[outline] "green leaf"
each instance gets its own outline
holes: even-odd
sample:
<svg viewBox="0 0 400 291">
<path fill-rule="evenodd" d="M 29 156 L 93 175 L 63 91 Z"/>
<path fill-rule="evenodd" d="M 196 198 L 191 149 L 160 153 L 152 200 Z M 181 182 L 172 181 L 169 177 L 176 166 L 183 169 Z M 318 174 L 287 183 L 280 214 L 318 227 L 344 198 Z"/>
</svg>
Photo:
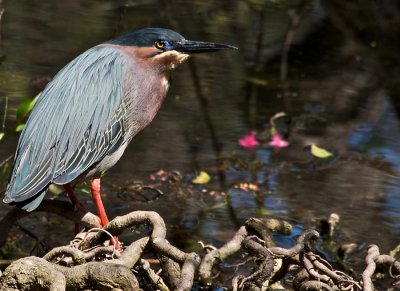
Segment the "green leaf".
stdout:
<svg viewBox="0 0 400 291">
<path fill-rule="evenodd" d="M 21 101 L 17 109 L 17 120 L 20 121 L 31 111 L 35 104 L 37 100 L 40 95 L 40 93 L 37 95 L 36 95 L 34 99 L 32 99 L 26 98 Z"/>
<path fill-rule="evenodd" d="M 192 183 L 197 184 L 205 184 L 209 183 L 211 179 L 209 175 L 205 171 L 201 171 L 198 176 L 194 179 L 193 178 Z"/>
<path fill-rule="evenodd" d="M 23 99 L 20 103 L 17 109 L 17 120 L 20 121 L 24 118 L 29 111 L 29 109 L 31 101 L 30 99 Z"/>
<path fill-rule="evenodd" d="M 10 167 L 8 161 L 6 164 L 5 163 L 1 172 L 0 180 L 3 181 L 7 181 L 8 179 Z"/>
<path fill-rule="evenodd" d="M 0 142 L 2 140 L 5 135 L 4 131 L 3 133 L 2 131 L 0 134 Z"/>
<path fill-rule="evenodd" d="M 29 106 L 28 111 L 30 112 L 33 108 L 37 101 L 41 93 L 41 92 L 37 94 L 30 103 Z"/>
<path fill-rule="evenodd" d="M 319 158 L 327 158 L 332 156 L 334 155 L 330 152 L 324 149 L 319 147 L 314 144 L 312 144 L 311 147 L 311 154 L 316 157 Z"/>
<path fill-rule="evenodd" d="M 16 128 L 15 130 L 16 132 L 20 132 L 24 129 L 25 125 L 24 122 L 23 124 L 19 124 Z"/>
<path fill-rule="evenodd" d="M 3 55 L 1 56 L 0 57 L 0 64 L 1 64 L 5 61 L 6 57 L 7 56 Z"/>
<path fill-rule="evenodd" d="M 80 188 L 80 192 L 82 192 L 88 194 L 91 192 L 85 188 L 81 187 L 83 188 Z"/>
</svg>

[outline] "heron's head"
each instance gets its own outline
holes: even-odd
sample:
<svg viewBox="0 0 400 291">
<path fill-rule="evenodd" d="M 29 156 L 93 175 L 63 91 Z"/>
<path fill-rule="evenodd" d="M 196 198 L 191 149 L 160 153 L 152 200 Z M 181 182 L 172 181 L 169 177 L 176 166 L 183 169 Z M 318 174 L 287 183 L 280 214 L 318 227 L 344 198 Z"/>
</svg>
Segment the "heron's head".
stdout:
<svg viewBox="0 0 400 291">
<path fill-rule="evenodd" d="M 217 51 L 225 49 L 235 49 L 237 48 L 229 45 L 207 42 L 186 40 L 183 36 L 173 30 L 160 28 L 145 28 L 124 35 L 105 43 L 122 46 L 129 49 L 131 55 L 138 61 L 154 65 L 163 71 L 173 69 L 179 64 L 186 60 L 191 54 Z"/>
</svg>

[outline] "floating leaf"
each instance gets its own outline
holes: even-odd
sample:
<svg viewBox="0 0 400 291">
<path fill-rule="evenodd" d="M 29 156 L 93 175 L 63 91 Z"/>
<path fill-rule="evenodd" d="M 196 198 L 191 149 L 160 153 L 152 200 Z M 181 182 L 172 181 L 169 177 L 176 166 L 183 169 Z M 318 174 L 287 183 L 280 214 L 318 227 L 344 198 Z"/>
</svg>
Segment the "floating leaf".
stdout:
<svg viewBox="0 0 400 291">
<path fill-rule="evenodd" d="M 199 175 L 194 179 L 193 178 L 192 183 L 197 184 L 206 184 L 210 182 L 211 178 L 205 171 L 200 171 Z"/>
<path fill-rule="evenodd" d="M 25 125 L 26 124 L 20 124 L 16 127 L 15 131 L 18 132 L 20 132 L 24 129 Z"/>
<path fill-rule="evenodd" d="M 1 132 L 0 135 L 0 142 L 2 139 L 5 135 L 5 133 Z"/>
<path fill-rule="evenodd" d="M 311 154 L 316 157 L 319 158 L 327 158 L 332 156 L 333 154 L 330 152 L 324 149 L 319 147 L 314 144 L 312 144 L 311 147 Z"/>
<path fill-rule="evenodd" d="M 257 210 L 257 216 L 270 216 L 274 213 L 272 211 L 267 209 L 263 207 L 264 208 L 258 209 Z"/>
<path fill-rule="evenodd" d="M 255 85 L 262 86 L 266 86 L 268 85 L 268 81 L 264 79 L 257 78 L 251 77 L 247 78 L 246 77 L 246 81 Z"/>
</svg>

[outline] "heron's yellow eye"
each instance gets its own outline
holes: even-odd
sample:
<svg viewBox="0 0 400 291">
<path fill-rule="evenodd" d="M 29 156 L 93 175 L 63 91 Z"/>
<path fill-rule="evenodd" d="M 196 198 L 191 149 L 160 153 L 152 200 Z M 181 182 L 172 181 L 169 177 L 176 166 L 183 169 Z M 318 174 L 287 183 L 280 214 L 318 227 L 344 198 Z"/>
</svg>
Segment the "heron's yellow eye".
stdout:
<svg viewBox="0 0 400 291">
<path fill-rule="evenodd" d="M 159 40 L 155 43 L 155 46 L 156 48 L 161 50 L 165 48 L 165 45 L 163 41 Z"/>
</svg>

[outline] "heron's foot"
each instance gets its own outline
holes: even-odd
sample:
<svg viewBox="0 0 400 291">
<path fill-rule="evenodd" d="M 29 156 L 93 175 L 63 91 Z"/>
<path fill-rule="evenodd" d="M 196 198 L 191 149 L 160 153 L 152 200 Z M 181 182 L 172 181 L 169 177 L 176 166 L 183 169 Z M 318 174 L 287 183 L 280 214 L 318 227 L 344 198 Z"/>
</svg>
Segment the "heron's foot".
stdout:
<svg viewBox="0 0 400 291">
<path fill-rule="evenodd" d="M 117 236 L 114 236 L 114 245 L 116 250 L 121 251 L 119 244 L 119 240 Z"/>
</svg>

